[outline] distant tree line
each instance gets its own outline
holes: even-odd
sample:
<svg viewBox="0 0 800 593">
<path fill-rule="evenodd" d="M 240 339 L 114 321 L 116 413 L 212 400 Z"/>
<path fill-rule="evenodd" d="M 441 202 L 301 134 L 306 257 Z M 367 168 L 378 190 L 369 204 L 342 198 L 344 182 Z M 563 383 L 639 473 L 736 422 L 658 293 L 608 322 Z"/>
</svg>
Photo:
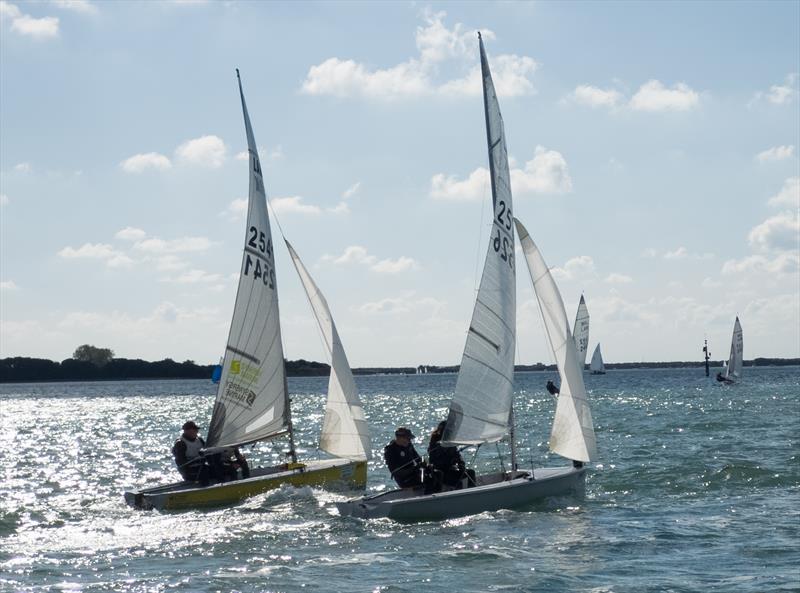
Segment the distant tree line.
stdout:
<svg viewBox="0 0 800 593">
<path fill-rule="evenodd" d="M 177 362 L 169 358 L 151 362 L 138 359 L 113 358 L 113 350 L 82 346 L 75 351 L 73 357 L 59 362 L 39 358 L 15 357 L 0 359 L 0 382 L 93 381 L 104 380 L 155 379 L 210 379 L 215 365 L 199 365 L 192 361 Z M 328 364 L 301 359 L 285 362 L 288 376 L 328 376 L 331 368 Z M 612 369 L 702 367 L 704 362 L 690 361 L 670 362 L 606 363 L 606 369 Z M 415 374 L 418 367 L 366 367 L 353 369 L 355 375 L 396 374 Z M 757 358 L 744 362 L 745 366 L 779 366 L 800 365 L 800 358 L 787 359 L 775 358 Z M 516 365 L 515 371 L 556 371 L 556 366 L 537 363 L 532 365 Z M 432 366 L 427 366 L 427 373 L 450 373 L 459 371 L 459 366 Z M 719 368 L 723 363 L 711 364 Z"/>
</svg>

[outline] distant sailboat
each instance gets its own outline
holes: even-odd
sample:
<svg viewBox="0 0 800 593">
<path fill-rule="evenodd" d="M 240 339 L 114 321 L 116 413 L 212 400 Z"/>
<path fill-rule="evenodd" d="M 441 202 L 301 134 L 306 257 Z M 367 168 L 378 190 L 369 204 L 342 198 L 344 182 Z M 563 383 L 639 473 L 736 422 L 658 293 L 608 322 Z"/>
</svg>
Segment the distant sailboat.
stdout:
<svg viewBox="0 0 800 593">
<path fill-rule="evenodd" d="M 590 370 L 591 374 L 604 374 L 606 373 L 600 347 L 600 343 L 598 343 L 594 351 L 590 364 Z"/>
<path fill-rule="evenodd" d="M 238 287 L 217 394 L 208 431 L 205 453 L 212 454 L 244 445 L 288 436 L 290 462 L 251 470 L 249 478 L 205 486 L 186 481 L 125 493 L 126 502 L 138 508 L 179 509 L 228 504 L 285 484 L 300 486 L 346 485 L 364 487 L 366 483 L 366 463 L 370 453 L 368 431 L 351 372 L 327 304 L 291 246 L 287 246 L 323 333 L 332 362 L 327 406 L 319 447 L 337 457 L 297 463 L 281 333 L 273 245 L 263 178 L 255 141 L 240 81 L 239 88 L 247 139 L 249 158 L 249 198 L 244 246 Z"/>
<path fill-rule="evenodd" d="M 724 383 L 729 384 L 733 383 L 740 379 L 742 375 L 743 365 L 743 337 L 742 328 L 738 316 L 735 319 L 731 342 L 731 348 L 724 374 L 721 373 L 717 375 L 717 380 Z"/>
<path fill-rule="evenodd" d="M 574 344 L 560 295 L 551 277 L 544 288 L 538 285 L 541 267 L 531 261 L 535 247 L 518 220 L 517 227 L 548 329 L 548 335 L 561 373 L 562 385 L 551 437 L 551 450 L 572 460 L 572 466 L 518 470 L 514 439 L 513 403 L 516 332 L 516 265 L 510 177 L 503 122 L 482 41 L 480 41 L 480 54 L 494 216 L 483 270 L 442 441 L 443 446 L 478 446 L 497 442 L 509 436 L 511 445 L 511 468 L 477 475 L 474 487 L 425 494 L 424 487 L 397 489 L 336 504 L 340 514 L 365 518 L 387 517 L 399 521 L 441 520 L 488 511 L 526 506 L 539 499 L 567 494 L 582 487 L 586 471 L 581 462 L 590 461 L 594 454 L 594 436 Z"/>
<path fill-rule="evenodd" d="M 583 294 L 581 296 L 573 329 L 573 337 L 575 342 L 578 360 L 581 370 L 585 369 L 586 358 L 588 350 L 589 328 L 590 318 Z"/>
</svg>

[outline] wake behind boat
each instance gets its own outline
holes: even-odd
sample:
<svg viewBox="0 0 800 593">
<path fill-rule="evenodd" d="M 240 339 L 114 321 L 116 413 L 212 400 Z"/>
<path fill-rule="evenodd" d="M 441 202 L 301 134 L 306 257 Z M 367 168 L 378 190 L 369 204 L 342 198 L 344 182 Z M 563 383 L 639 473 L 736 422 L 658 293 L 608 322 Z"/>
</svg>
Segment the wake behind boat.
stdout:
<svg viewBox="0 0 800 593">
<path fill-rule="evenodd" d="M 404 522 L 447 519 L 488 511 L 526 507 L 544 498 L 582 490 L 586 471 L 582 464 L 595 456 L 595 439 L 576 348 L 558 289 L 536 248 L 523 226 L 514 219 L 510 179 L 503 123 L 482 40 L 479 33 L 479 42 L 494 216 L 484 267 L 455 388 L 441 442 L 442 446 L 477 446 L 498 442 L 510 435 L 511 453 L 511 470 L 478 475 L 471 487 L 426 494 L 425 486 L 404 488 L 338 503 L 340 515 L 367 518 L 385 517 Z M 570 467 L 518 470 L 515 447 L 513 415 L 513 388 L 516 336 L 515 223 L 523 247 L 561 378 L 561 387 L 550 442 L 551 450 L 573 461 Z"/>
<path fill-rule="evenodd" d="M 337 458 L 298 462 L 294 444 L 290 404 L 281 334 L 273 245 L 262 172 L 240 80 L 239 87 L 249 151 L 249 199 L 245 241 L 236 299 L 204 455 L 214 455 L 244 445 L 289 436 L 289 461 L 275 466 L 253 469 L 247 478 L 206 485 L 192 481 L 183 481 L 147 489 L 124 492 L 127 503 L 141 509 L 185 509 L 229 504 L 282 485 L 363 488 L 366 484 L 366 465 L 371 451 L 367 426 L 352 374 L 327 303 L 288 241 L 287 246 L 320 327 L 331 365 L 326 411 L 319 448 Z"/>
</svg>

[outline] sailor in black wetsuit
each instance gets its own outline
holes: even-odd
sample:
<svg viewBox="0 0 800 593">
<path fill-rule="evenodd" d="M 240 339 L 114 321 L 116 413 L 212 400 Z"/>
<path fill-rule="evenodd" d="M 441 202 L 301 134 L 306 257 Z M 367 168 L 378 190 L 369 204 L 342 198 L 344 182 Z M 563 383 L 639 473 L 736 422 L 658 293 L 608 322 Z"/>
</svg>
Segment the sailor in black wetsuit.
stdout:
<svg viewBox="0 0 800 593">
<path fill-rule="evenodd" d="M 198 426 L 192 421 L 187 421 L 182 427 L 183 432 L 173 445 L 172 452 L 179 472 L 185 481 L 199 481 L 203 487 L 209 484 L 210 477 L 210 468 L 201 452 L 205 446 L 205 442 L 198 434 Z"/>
<path fill-rule="evenodd" d="M 559 388 L 550 380 L 548 380 L 546 384 L 546 388 L 549 393 L 554 396 L 558 395 L 560 392 Z"/>
<path fill-rule="evenodd" d="M 468 478 L 467 486 L 476 485 L 476 478 L 474 470 L 466 469 L 465 462 L 456 446 L 442 446 L 441 441 L 447 423 L 443 420 L 431 434 L 428 449 L 429 460 L 432 468 L 441 472 L 441 482 L 446 486 L 457 489 L 463 488 L 464 478 Z"/>
<path fill-rule="evenodd" d="M 422 485 L 421 469 L 426 465 L 411 443 L 415 437 L 407 427 L 399 427 L 395 432 L 395 438 L 384 449 L 384 458 L 393 478 L 401 488 L 417 487 Z"/>
</svg>

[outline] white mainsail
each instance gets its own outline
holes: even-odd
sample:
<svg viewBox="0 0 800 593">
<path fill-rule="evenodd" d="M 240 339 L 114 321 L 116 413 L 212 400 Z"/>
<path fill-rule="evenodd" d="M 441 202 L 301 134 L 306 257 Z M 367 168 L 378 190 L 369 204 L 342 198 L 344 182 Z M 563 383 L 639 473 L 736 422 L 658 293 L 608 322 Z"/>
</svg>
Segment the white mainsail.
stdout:
<svg viewBox="0 0 800 593">
<path fill-rule="evenodd" d="M 455 394 L 451 402 L 443 442 L 451 444 L 478 444 L 501 440 L 508 430 L 512 403 L 516 323 L 514 241 L 511 186 L 503 122 L 482 40 L 479 40 L 494 217 L 487 254 L 455 389 Z"/>
<path fill-rule="evenodd" d="M 233 315 L 226 347 L 221 377 L 208 434 L 207 448 L 215 448 L 236 445 L 270 438 L 291 430 L 290 414 L 280 325 L 272 239 L 261 167 L 239 76 L 237 71 L 249 156 L 249 195 L 246 230 L 240 275 Z"/>
<path fill-rule="evenodd" d="M 557 286 L 540 252 L 522 223 L 515 219 L 517 232 L 528 267 L 543 318 L 548 338 L 560 375 L 560 390 L 550 440 L 550 450 L 569 459 L 586 462 L 591 461 L 596 455 L 596 443 L 592 419 L 583 378 L 583 371 L 572 335 L 570 331 L 563 301 Z"/>
<path fill-rule="evenodd" d="M 320 439 L 320 448 L 335 456 L 347 458 L 371 459 L 371 446 L 368 427 L 352 372 L 327 302 L 290 243 L 285 241 L 290 254 L 323 335 L 326 349 L 331 362 L 331 367 L 325 416 Z"/>
<path fill-rule="evenodd" d="M 573 331 L 573 335 L 576 347 L 578 360 L 582 371 L 585 366 L 586 357 L 588 350 L 589 328 L 590 318 L 583 294 L 582 294 L 581 296 L 576 315 Z"/>
<path fill-rule="evenodd" d="M 741 378 L 743 366 L 743 337 L 742 328 L 738 316 L 736 316 L 731 343 L 731 350 L 726 370 L 725 377 L 732 380 Z"/>
<path fill-rule="evenodd" d="M 590 372 L 597 374 L 601 374 L 605 373 L 605 369 L 600 348 L 600 343 L 598 343 L 594 351 L 590 364 Z"/>
</svg>

